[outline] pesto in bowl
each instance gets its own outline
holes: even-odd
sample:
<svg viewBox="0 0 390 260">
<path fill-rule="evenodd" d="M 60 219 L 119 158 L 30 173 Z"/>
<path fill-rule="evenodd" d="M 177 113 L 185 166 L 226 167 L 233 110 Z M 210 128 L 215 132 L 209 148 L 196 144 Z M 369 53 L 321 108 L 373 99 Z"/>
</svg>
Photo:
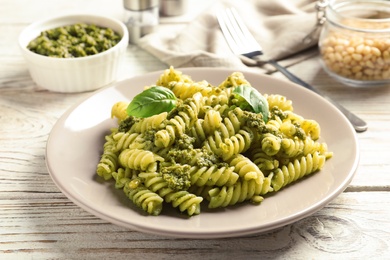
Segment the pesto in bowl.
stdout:
<svg viewBox="0 0 390 260">
<path fill-rule="evenodd" d="M 72 93 L 90 91 L 106 86 L 116 80 L 124 57 L 126 53 L 129 39 L 128 35 L 128 31 L 124 23 L 117 19 L 100 15 L 84 13 L 72 14 L 56 16 L 35 22 L 23 29 L 19 36 L 19 46 L 33 81 L 39 86 L 52 91 L 66 93 Z M 33 51 L 33 47 L 39 49 L 34 45 L 33 41 L 37 41 L 35 45 L 41 45 L 41 53 Z M 66 47 L 59 47 L 61 41 Z M 78 52 L 69 50 L 78 48 Z M 78 29 L 71 29 L 72 26 Z M 83 52 L 88 56 L 83 56 Z M 37 40 L 40 36 L 41 40 Z"/>
<path fill-rule="evenodd" d="M 38 54 L 50 57 L 63 58 L 73 58 L 89 56 L 103 52 L 113 47 L 121 40 L 121 36 L 116 32 L 110 28 L 101 27 L 93 24 L 81 23 L 75 23 L 77 24 L 68 25 L 42 31 L 39 36 L 28 43 L 27 48 L 31 51 Z"/>
</svg>

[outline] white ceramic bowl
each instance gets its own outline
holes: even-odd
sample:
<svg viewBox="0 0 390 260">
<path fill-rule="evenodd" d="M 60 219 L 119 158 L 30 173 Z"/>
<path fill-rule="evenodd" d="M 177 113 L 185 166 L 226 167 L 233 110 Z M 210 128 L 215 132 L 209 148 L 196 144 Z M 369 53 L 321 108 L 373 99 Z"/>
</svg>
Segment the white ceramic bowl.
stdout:
<svg viewBox="0 0 390 260">
<path fill-rule="evenodd" d="M 49 90 L 57 92 L 83 92 L 97 89 L 107 85 L 116 80 L 121 60 L 126 50 L 128 43 L 128 32 L 126 26 L 118 20 L 104 16 L 88 14 L 72 14 L 74 15 L 59 16 L 34 23 L 25 28 L 19 36 L 19 44 L 24 57 L 27 63 L 30 74 L 35 83 L 40 86 Z M 122 36 L 122 40 L 113 47 L 103 52 L 90 56 L 74 58 L 55 58 L 37 54 L 27 49 L 28 43 L 39 35 L 42 31 L 76 23 L 85 23 L 110 28 Z"/>
</svg>

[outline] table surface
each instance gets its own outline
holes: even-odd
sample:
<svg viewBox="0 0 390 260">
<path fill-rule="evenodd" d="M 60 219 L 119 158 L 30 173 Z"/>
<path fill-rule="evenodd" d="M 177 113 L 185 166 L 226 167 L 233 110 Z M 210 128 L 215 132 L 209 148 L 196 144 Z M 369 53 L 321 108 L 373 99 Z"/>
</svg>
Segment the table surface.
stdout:
<svg viewBox="0 0 390 260">
<path fill-rule="evenodd" d="M 139 259 L 181 259 L 185 257 L 197 259 L 220 259 L 228 257 L 243 259 L 259 258 L 270 259 L 348 259 L 369 257 L 390 258 L 390 133 L 390 86 L 372 89 L 356 89 L 343 86 L 329 77 L 321 68 L 317 54 L 290 67 L 291 71 L 346 107 L 369 123 L 368 131 L 357 134 L 360 150 L 360 162 L 354 178 L 346 190 L 320 211 L 297 222 L 266 233 L 237 238 L 213 239 L 209 240 L 183 239 L 141 233 L 117 226 L 100 219 L 77 206 L 61 193 L 50 177 L 45 164 L 45 152 L 47 139 L 53 126 L 65 111 L 92 93 L 62 94 L 47 91 L 37 86 L 32 80 L 17 45 L 17 38 L 22 29 L 32 22 L 42 19 L 42 12 L 49 14 L 60 14 L 70 12 L 92 12 L 122 19 L 122 1 L 86 0 L 34 0 L 0 0 L 0 35 L 0 259 L 90 259 L 132 258 Z M 167 68 L 169 66 L 133 45 L 129 45 L 119 79 Z M 165 26 L 178 26 L 191 20 L 207 5 L 207 1 L 193 1 L 191 12 L 177 19 L 161 19 Z M 273 72 L 272 76 L 286 80 L 281 74 Z"/>
</svg>

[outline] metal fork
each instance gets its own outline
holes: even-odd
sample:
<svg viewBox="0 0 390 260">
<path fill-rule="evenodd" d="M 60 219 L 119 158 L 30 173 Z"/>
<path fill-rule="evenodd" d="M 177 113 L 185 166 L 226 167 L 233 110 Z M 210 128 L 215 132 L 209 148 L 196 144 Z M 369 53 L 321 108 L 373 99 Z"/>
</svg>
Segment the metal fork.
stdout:
<svg viewBox="0 0 390 260">
<path fill-rule="evenodd" d="M 228 44 L 234 53 L 238 55 L 251 59 L 255 60 L 264 53 L 260 45 L 255 39 L 246 26 L 234 8 L 228 8 L 224 11 L 217 12 L 217 18 L 223 33 Z M 367 130 L 367 123 L 335 101 L 323 94 L 318 90 L 295 75 L 290 72 L 284 67 L 274 60 L 266 60 L 265 62 L 271 65 L 293 82 L 311 90 L 320 95 L 329 101 L 343 113 L 351 123 L 357 132 L 363 132 Z"/>
</svg>

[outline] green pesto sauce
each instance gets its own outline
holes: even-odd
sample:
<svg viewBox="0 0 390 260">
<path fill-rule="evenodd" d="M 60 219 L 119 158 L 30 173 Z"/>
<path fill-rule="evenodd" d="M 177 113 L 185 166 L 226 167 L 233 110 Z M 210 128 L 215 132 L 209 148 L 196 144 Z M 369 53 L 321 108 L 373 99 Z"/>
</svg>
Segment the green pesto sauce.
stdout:
<svg viewBox="0 0 390 260">
<path fill-rule="evenodd" d="M 73 58 L 89 56 L 103 52 L 113 47 L 121 40 L 121 36 L 111 29 L 97 26 L 92 24 L 80 23 L 76 24 L 60 27 L 44 31 L 36 38 L 29 43 L 27 47 L 31 51 L 41 55 L 60 58 Z"/>
</svg>

